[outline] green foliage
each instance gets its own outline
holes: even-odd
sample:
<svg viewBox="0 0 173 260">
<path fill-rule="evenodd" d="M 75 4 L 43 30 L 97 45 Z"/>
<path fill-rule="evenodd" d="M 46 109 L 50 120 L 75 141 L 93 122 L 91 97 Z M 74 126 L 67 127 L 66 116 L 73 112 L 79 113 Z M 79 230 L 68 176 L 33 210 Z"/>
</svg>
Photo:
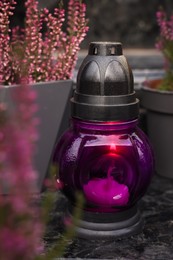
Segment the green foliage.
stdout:
<svg viewBox="0 0 173 260">
<path fill-rule="evenodd" d="M 71 216 L 67 216 L 67 223 L 64 222 L 65 230 L 61 238 L 56 241 L 52 248 L 49 249 L 44 255 L 40 256 L 39 256 L 34 260 L 51 260 L 58 257 L 62 257 L 69 242 L 70 241 L 74 238 L 75 234 L 75 226 L 77 226 L 82 214 L 82 208 L 84 204 L 84 200 L 83 195 L 79 192 L 77 193 L 76 194 L 76 206 Z M 59 169 L 57 165 L 52 165 L 50 166 L 49 175 L 48 188 L 45 193 L 45 195 L 42 202 L 43 215 L 43 219 L 46 225 L 47 223 L 48 225 L 50 218 L 50 213 L 52 210 L 54 206 L 57 199 L 56 181 L 58 174 Z"/>
<path fill-rule="evenodd" d="M 84 202 L 83 195 L 79 193 L 77 193 L 76 196 L 77 202 L 77 206 L 74 210 L 73 215 L 69 218 L 70 222 L 69 225 L 67 225 L 66 229 L 61 239 L 57 240 L 57 241 L 54 245 L 46 254 L 43 259 L 46 260 L 51 260 L 55 258 L 56 257 L 62 257 L 65 251 L 65 249 L 69 242 L 70 241 L 74 238 L 75 234 L 75 227 L 78 223 L 81 217 L 82 211 L 82 206 Z"/>
<path fill-rule="evenodd" d="M 169 71 L 171 70 L 167 71 L 166 75 L 165 76 L 161 82 L 158 86 L 157 89 L 167 91 L 173 91 L 173 71 Z"/>
</svg>

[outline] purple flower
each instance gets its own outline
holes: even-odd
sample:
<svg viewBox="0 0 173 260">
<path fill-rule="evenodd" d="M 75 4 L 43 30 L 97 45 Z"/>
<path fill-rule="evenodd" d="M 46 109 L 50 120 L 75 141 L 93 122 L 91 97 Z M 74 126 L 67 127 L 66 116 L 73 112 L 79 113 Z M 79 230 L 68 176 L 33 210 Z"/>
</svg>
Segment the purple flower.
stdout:
<svg viewBox="0 0 173 260">
<path fill-rule="evenodd" d="M 21 259 L 34 259 L 41 252 L 37 250 L 44 247 L 42 241 L 44 229 L 43 221 L 41 219 L 41 209 L 35 204 L 32 203 L 33 195 L 38 193 L 36 186 L 37 174 L 33 166 L 33 157 L 35 149 L 35 142 L 38 135 L 35 120 L 35 113 L 36 109 L 35 105 L 36 99 L 36 94 L 29 85 L 24 83 L 15 90 L 13 98 L 16 103 L 16 106 L 12 113 L 7 113 L 6 107 L 2 103 L 0 106 L 0 212 L 1 216 L 0 221 L 0 259 L 6 259 L 10 260 Z M 2 195 L 5 187 L 9 192 L 8 196 Z"/>
<path fill-rule="evenodd" d="M 156 46 L 156 48 L 162 51 L 165 57 L 169 63 L 172 63 L 173 61 L 173 55 L 172 57 L 173 49 L 173 16 L 172 14 L 169 18 L 167 15 L 165 11 L 164 10 L 160 10 L 156 13 L 157 21 L 160 31 L 160 36 L 157 41 Z"/>
<path fill-rule="evenodd" d="M 15 84 L 19 82 L 20 77 L 27 76 L 29 83 L 41 81 L 47 81 L 68 79 L 71 78 L 76 62 L 80 44 L 88 31 L 86 15 L 86 5 L 79 0 L 70 0 L 68 4 L 68 11 L 67 15 L 61 5 L 54 9 L 53 15 L 45 8 L 38 11 L 38 1 L 34 0 L 27 0 L 25 4 L 26 9 L 25 28 L 21 29 L 18 27 L 12 29 L 12 33 L 9 29 L 9 18 L 13 13 L 15 2 L 12 0 L 6 0 L 0 3 L 0 72 L 0 82 L 7 84 Z M 63 24 L 67 16 L 67 31 L 63 31 Z M 43 23 L 46 30 L 45 34 L 42 33 Z M 10 42 L 10 33 L 12 34 Z"/>
</svg>

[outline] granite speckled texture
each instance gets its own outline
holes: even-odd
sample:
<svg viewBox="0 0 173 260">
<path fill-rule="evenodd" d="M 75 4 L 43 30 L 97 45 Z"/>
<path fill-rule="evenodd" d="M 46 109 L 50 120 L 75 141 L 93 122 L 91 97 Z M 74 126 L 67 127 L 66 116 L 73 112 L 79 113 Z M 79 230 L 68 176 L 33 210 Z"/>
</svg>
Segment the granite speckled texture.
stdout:
<svg viewBox="0 0 173 260">
<path fill-rule="evenodd" d="M 64 254 L 65 259 L 73 258 L 76 259 L 103 259 L 130 260 L 134 259 L 145 260 L 162 260 L 173 259 L 173 180 L 168 179 L 155 175 L 152 180 L 150 187 L 140 203 L 140 208 L 145 219 L 145 225 L 142 233 L 127 238 L 107 240 L 90 240 L 74 238 L 72 241 L 68 241 L 68 245 Z M 62 228 L 61 221 L 61 217 L 67 205 L 64 197 L 60 194 L 57 205 L 52 213 L 45 240 L 48 247 L 52 245 L 57 238 L 61 237 Z"/>
</svg>

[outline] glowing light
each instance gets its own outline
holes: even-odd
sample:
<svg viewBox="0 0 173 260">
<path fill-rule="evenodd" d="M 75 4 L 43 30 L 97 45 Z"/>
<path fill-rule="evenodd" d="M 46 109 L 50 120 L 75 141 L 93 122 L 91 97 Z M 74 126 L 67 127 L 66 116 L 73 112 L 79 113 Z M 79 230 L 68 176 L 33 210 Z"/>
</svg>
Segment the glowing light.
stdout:
<svg viewBox="0 0 173 260">
<path fill-rule="evenodd" d="M 129 191 L 128 187 L 124 184 L 119 183 L 111 177 L 107 177 L 109 178 L 100 179 L 102 178 L 96 178 L 91 180 L 86 184 L 84 186 L 84 192 L 87 199 L 87 200 L 91 201 L 91 202 L 101 206 L 124 206 L 128 204 L 129 198 Z"/>
<path fill-rule="evenodd" d="M 116 145 L 114 143 L 110 145 L 110 149 L 111 151 L 115 151 L 116 149 Z"/>
<path fill-rule="evenodd" d="M 117 125 L 123 122 L 119 121 L 115 122 L 113 121 L 109 121 L 111 122 L 106 122 L 103 124 L 108 125 L 113 125 L 117 124 Z"/>
</svg>

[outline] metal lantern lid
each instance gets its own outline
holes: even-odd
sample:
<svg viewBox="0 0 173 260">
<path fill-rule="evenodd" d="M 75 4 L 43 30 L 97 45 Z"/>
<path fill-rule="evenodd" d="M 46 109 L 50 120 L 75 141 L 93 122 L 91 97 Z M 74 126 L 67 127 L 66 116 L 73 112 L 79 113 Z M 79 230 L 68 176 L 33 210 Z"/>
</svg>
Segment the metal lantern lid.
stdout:
<svg viewBox="0 0 173 260">
<path fill-rule="evenodd" d="M 90 44 L 88 54 L 84 60 L 79 70 L 77 80 L 77 86 L 72 99 L 71 100 L 72 109 L 71 110 L 72 117 L 89 121 L 108 121 L 131 120 L 137 118 L 139 113 L 139 100 L 135 97 L 133 78 L 132 72 L 126 59 L 122 52 L 122 44 L 117 42 L 92 42 Z"/>
</svg>

